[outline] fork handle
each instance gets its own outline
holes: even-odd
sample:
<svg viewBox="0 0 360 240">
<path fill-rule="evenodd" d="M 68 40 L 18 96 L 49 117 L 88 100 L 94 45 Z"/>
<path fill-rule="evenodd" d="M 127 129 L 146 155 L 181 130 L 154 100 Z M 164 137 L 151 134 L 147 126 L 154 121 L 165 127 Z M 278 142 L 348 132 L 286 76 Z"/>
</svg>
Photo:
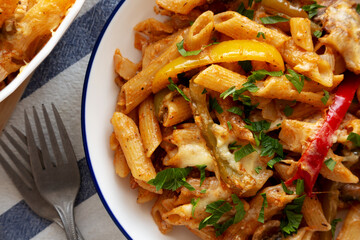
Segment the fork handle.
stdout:
<svg viewBox="0 0 360 240">
<path fill-rule="evenodd" d="M 77 226 L 75 222 L 75 228 L 77 236 L 77 240 L 84 240 L 84 238 L 81 233 L 79 228 Z M 54 218 L 53 221 L 60 227 L 64 230 L 64 227 L 62 221 L 58 218 Z"/>
<path fill-rule="evenodd" d="M 54 205 L 54 206 L 58 213 L 63 224 L 64 229 L 68 240 L 76 240 L 78 239 L 77 236 L 75 224 L 73 209 L 73 201 L 69 202 L 65 202 L 61 205 Z"/>
</svg>

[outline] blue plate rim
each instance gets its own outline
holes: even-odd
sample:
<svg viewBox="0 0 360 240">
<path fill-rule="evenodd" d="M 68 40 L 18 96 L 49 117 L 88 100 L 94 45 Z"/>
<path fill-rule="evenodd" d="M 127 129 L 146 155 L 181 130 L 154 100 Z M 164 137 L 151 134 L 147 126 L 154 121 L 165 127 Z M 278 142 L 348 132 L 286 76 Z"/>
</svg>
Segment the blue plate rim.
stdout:
<svg viewBox="0 0 360 240">
<path fill-rule="evenodd" d="M 92 178 L 97 192 L 101 201 L 105 208 L 108 213 L 116 225 L 128 240 L 132 240 L 132 239 L 114 215 L 107 203 L 101 191 L 98 183 L 95 176 L 93 168 L 91 163 L 87 141 L 86 133 L 85 128 L 86 130 L 85 117 L 85 110 L 86 96 L 89 79 L 90 74 L 95 56 L 101 41 L 109 25 L 120 8 L 126 0 L 120 0 L 120 1 L 115 8 L 107 20 L 102 29 L 97 39 L 92 51 L 87 68 L 84 81 L 82 94 L 81 107 L 81 126 L 84 150 L 87 163 Z"/>
</svg>

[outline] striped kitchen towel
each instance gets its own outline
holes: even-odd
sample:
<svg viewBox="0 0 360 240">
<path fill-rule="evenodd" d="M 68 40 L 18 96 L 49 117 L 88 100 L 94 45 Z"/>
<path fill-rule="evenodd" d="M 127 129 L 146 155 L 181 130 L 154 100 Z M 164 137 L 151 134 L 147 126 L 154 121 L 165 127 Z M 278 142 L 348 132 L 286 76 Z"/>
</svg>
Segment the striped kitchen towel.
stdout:
<svg viewBox="0 0 360 240">
<path fill-rule="evenodd" d="M 48 105 L 52 102 L 56 105 L 68 130 L 76 154 L 81 175 L 81 187 L 75 203 L 75 216 L 78 227 L 86 240 L 96 239 L 126 239 L 110 218 L 96 193 L 85 158 L 82 142 L 80 114 L 81 110 L 81 97 L 87 63 L 96 40 L 107 19 L 120 0 L 86 0 L 80 13 L 61 40 L 44 62 L 37 69 L 6 127 L 11 132 L 10 125 L 14 125 L 24 132 L 24 124 L 23 113 L 25 109 L 29 109 L 33 106 Z M 0 240 L 22 240 L 33 239 L 38 240 L 43 239 L 49 240 L 66 239 L 63 230 L 55 224 L 39 217 L 29 209 L 22 197 L 0 165 Z"/>
</svg>

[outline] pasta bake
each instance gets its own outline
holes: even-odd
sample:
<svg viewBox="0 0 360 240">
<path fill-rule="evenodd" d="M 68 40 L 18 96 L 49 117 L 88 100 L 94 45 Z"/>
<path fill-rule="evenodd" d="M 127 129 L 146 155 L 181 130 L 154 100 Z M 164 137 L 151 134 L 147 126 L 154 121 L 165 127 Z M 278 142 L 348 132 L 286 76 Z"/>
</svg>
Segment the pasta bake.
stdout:
<svg viewBox="0 0 360 240">
<path fill-rule="evenodd" d="M 0 3 L 0 90 L 2 89 L 16 77 L 22 67 L 28 63 L 46 43 L 52 35 L 52 33 L 59 25 L 70 7 L 74 4 L 75 0 L 2 0 Z"/>
<path fill-rule="evenodd" d="M 142 61 L 135 63 L 124 57 L 119 49 L 114 49 L 115 82 L 119 88 L 116 108 L 111 120 L 113 132 L 110 138 L 110 147 L 114 152 L 114 168 L 117 175 L 123 178 L 130 176 L 130 187 L 138 190 L 137 203 L 154 202 L 151 214 L 160 231 L 165 234 L 178 225 L 185 226 L 201 239 L 330 239 L 358 239 L 360 226 L 360 164 L 359 160 L 360 132 L 360 4 L 349 0 L 206 0 L 156 0 L 155 12 L 168 18 L 163 22 L 150 18 L 139 23 L 134 27 L 135 37 L 134 47 L 142 52 Z M 347 215 L 342 220 L 337 213 L 345 211 Z"/>
</svg>

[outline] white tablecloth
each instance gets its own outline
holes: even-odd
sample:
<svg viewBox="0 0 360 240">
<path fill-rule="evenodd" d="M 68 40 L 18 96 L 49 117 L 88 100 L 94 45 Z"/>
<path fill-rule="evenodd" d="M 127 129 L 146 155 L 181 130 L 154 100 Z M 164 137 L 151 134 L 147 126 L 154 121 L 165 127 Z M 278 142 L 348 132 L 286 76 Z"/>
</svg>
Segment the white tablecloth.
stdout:
<svg viewBox="0 0 360 240">
<path fill-rule="evenodd" d="M 24 131 L 24 110 L 29 111 L 32 106 L 40 107 L 43 103 L 50 108 L 51 101 L 56 105 L 60 113 L 71 138 L 78 161 L 81 177 L 81 187 L 75 205 L 75 219 L 80 230 L 86 240 L 110 239 L 126 239 L 108 215 L 97 194 L 88 169 L 82 143 L 80 114 L 81 110 L 81 99 L 85 73 L 89 58 L 95 42 L 108 17 L 120 0 L 86 0 L 80 13 L 67 32 L 46 60 L 36 71 L 5 129 L 11 132 L 9 125 L 13 125 Z M 39 217 L 31 211 L 3 169 L 0 164 L 0 240 L 23 240 L 32 239 L 60 240 L 67 239 L 62 229 L 55 224 Z"/>
</svg>

